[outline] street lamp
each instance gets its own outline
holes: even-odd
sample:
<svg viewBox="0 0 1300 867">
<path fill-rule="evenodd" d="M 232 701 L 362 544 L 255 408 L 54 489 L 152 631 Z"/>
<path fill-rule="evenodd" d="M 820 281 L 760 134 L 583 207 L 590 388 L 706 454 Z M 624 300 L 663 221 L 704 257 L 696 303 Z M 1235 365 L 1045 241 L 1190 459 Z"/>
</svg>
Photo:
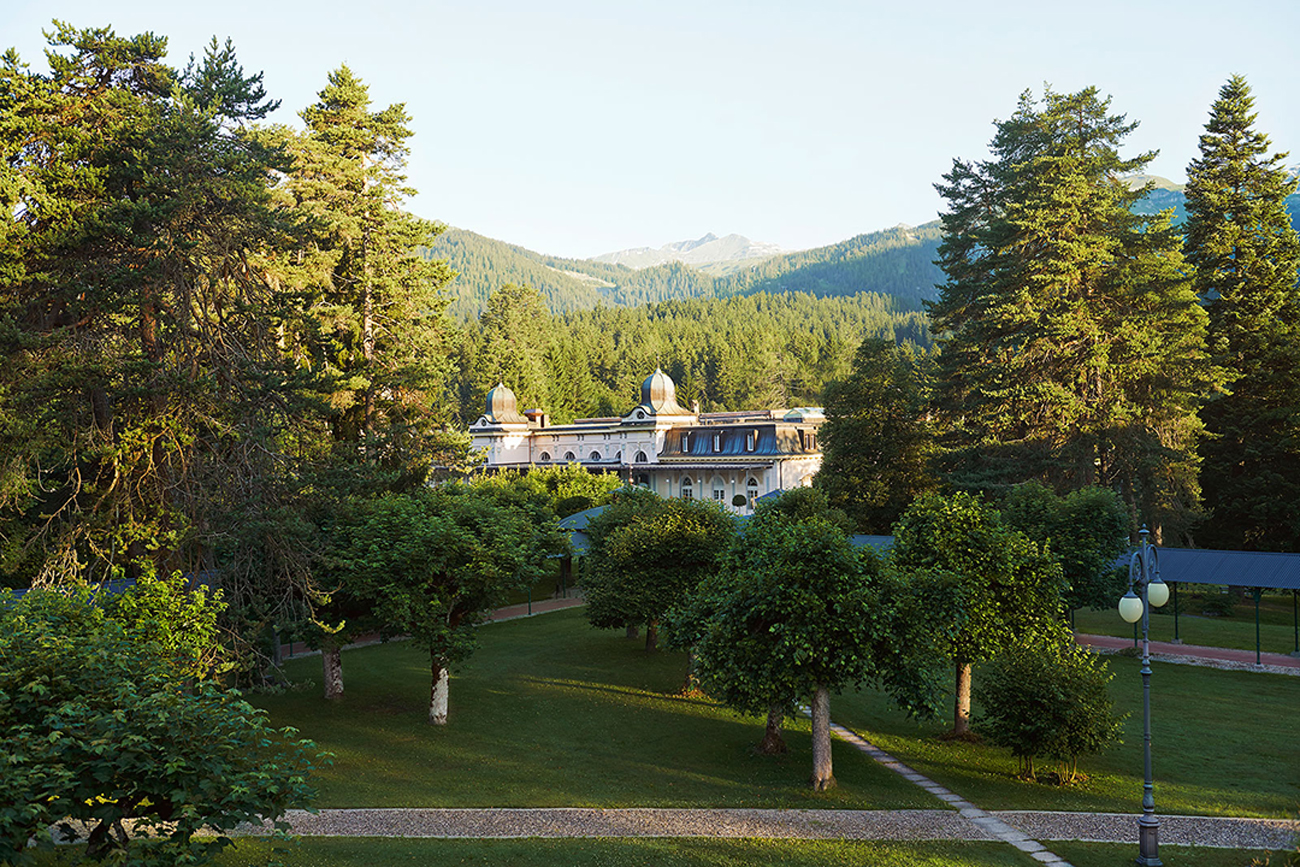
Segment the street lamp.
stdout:
<svg viewBox="0 0 1300 867">
<path fill-rule="evenodd" d="M 1142 664 L 1144 723 L 1144 763 L 1145 773 L 1142 802 L 1143 814 L 1139 819 L 1139 855 L 1135 862 L 1144 867 L 1161 867 L 1162 863 L 1158 856 L 1158 836 L 1159 822 L 1155 814 L 1152 777 L 1151 738 L 1149 630 L 1150 607 L 1161 607 L 1168 601 L 1169 587 L 1160 579 L 1156 547 L 1149 544 L 1147 527 L 1143 527 L 1140 533 L 1140 546 L 1132 555 L 1129 572 L 1130 589 L 1119 602 L 1119 613 L 1126 622 L 1135 623 L 1140 619 L 1142 624 Z"/>
</svg>

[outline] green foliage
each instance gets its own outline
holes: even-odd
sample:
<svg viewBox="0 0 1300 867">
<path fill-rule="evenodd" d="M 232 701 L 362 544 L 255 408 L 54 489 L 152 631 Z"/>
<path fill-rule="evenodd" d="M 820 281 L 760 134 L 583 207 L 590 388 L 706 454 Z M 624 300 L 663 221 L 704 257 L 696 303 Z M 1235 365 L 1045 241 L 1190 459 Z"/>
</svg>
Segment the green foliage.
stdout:
<svg viewBox="0 0 1300 867">
<path fill-rule="evenodd" d="M 1096 487 L 1081 488 L 1061 497 L 1040 483 L 1031 481 L 1011 488 L 999 507 L 1003 523 L 1042 545 L 1060 565 L 1066 582 L 1065 603 L 1070 610 L 1084 607 L 1111 608 L 1125 591 L 1127 578 L 1114 568 L 1115 560 L 1126 551 L 1132 528 L 1129 513 L 1116 492 Z"/>
<path fill-rule="evenodd" d="M 620 489 L 612 504 L 590 522 L 587 530 L 591 547 L 582 581 L 590 623 L 599 628 L 614 628 L 629 625 L 647 626 L 647 650 L 655 650 L 658 624 L 676 607 L 683 604 L 702 579 L 711 574 L 730 544 L 735 533 L 734 518 L 719 505 L 710 501 L 661 498 L 652 492 L 635 488 Z"/>
<path fill-rule="evenodd" d="M 563 518 L 580 511 L 607 504 L 624 484 L 617 474 L 590 472 L 579 463 L 531 467 L 526 471 L 506 470 L 490 475 L 485 474 L 473 477 L 470 484 L 480 488 L 497 488 L 518 490 L 540 500 L 556 517 Z"/>
<path fill-rule="evenodd" d="M 940 572 L 961 589 L 956 616 L 959 627 L 947 649 L 951 658 L 972 662 L 988 659 L 1019 643 L 1037 636 L 1049 637 L 1061 634 L 1063 580 L 1060 567 L 1038 544 L 1003 523 L 998 512 L 978 497 L 961 492 L 947 497 L 932 493 L 917 499 L 895 526 L 891 563 L 905 574 Z"/>
<path fill-rule="evenodd" d="M 29 861 L 28 839 L 46 826 L 68 820 L 87 824 L 90 855 L 123 859 L 129 844 L 133 864 L 202 863 L 232 841 L 224 834 L 242 822 L 279 821 L 287 809 L 306 807 L 315 793 L 306 781 L 316 759 L 312 743 L 295 739 L 293 729 L 272 730 L 261 712 L 207 681 L 191 691 L 182 688 L 168 648 L 133 635 L 99 608 L 89 591 L 30 591 L 18 601 L 0 596 L 0 732 L 6 745 L 0 759 L 6 797 L 0 809 L 0 862 L 18 864 Z M 125 820 L 135 820 L 133 834 L 152 838 L 132 843 L 122 831 Z M 220 835 L 207 841 L 192 839 L 205 826 Z"/>
<path fill-rule="evenodd" d="M 226 608 L 221 590 L 210 592 L 203 585 L 191 589 L 188 581 L 178 572 L 168 578 L 155 576 L 147 572 L 138 578 L 129 592 L 105 601 L 109 616 L 122 625 L 127 636 L 132 640 L 151 644 L 168 664 L 175 679 L 204 680 L 221 674 L 231 667 L 224 659 L 225 651 L 221 643 L 217 619 Z"/>
<path fill-rule="evenodd" d="M 1231 391 L 1208 400 L 1201 413 L 1210 434 L 1203 449 L 1202 480 L 1213 515 L 1204 525 L 1200 542 L 1216 548 L 1287 551 L 1300 550 L 1300 525 L 1293 505 L 1300 492 L 1300 427 L 1295 414 L 1300 401 L 1300 294 L 1297 290 L 1297 270 L 1300 266 L 1300 240 L 1285 207 L 1287 198 L 1296 192 L 1296 180 L 1285 163 L 1286 153 L 1268 154 L 1269 138 L 1256 130 L 1251 90 L 1242 76 L 1234 76 L 1221 88 L 1200 141 L 1200 156 L 1188 166 L 1186 256 L 1195 269 L 1194 287 L 1208 305 L 1210 351 L 1229 376 Z"/>
<path fill-rule="evenodd" d="M 858 348 L 849 377 L 826 385 L 824 400 L 826 422 L 819 431 L 825 457 L 815 483 L 835 505 L 850 514 L 860 532 L 886 534 L 913 498 L 935 486 L 929 466 L 934 446 L 934 430 L 929 418 L 929 363 L 925 357 L 878 338 L 868 338 Z"/>
<path fill-rule="evenodd" d="M 924 346 L 929 343 L 924 314 L 901 311 L 888 297 L 866 293 L 850 297 L 819 298 L 804 294 L 768 295 L 674 301 L 638 308 L 608 307 L 551 317 L 541 311 L 538 292 L 522 287 L 502 287 L 480 321 L 465 324 L 456 362 L 458 372 L 452 388 L 465 424 L 482 415 L 484 394 L 503 378 L 524 404 L 547 408 L 555 422 L 620 414 L 635 404 L 640 384 L 648 372 L 660 367 L 677 382 L 679 401 L 699 400 L 704 411 L 819 405 L 825 383 L 844 376 L 859 341 L 872 337 Z"/>
<path fill-rule="evenodd" d="M 164 63 L 166 39 L 149 33 L 123 38 L 107 28 L 76 29 L 58 21 L 50 35 L 49 74 L 34 73 L 10 50 L 0 62 L 0 151 L 4 158 L 0 205 L 9 216 L 0 232 L 0 346 L 5 362 L 0 401 L 0 504 L 9 514 L 6 533 L 41 561 L 9 564 L 52 577 L 89 569 L 95 578 L 107 578 L 108 563 L 155 563 L 162 572 L 182 565 L 195 546 L 222 534 L 229 490 L 245 490 L 262 470 L 258 460 L 270 447 L 266 427 L 249 420 L 279 388 L 268 354 L 267 284 L 250 264 L 281 233 L 268 208 L 265 177 L 279 161 L 245 134 L 244 123 L 267 111 L 257 76 L 244 77 L 229 45 L 180 73 Z"/>
<path fill-rule="evenodd" d="M 782 519 L 790 521 L 808 521 L 816 519 L 827 522 L 846 534 L 851 534 L 854 529 L 853 521 L 841 510 L 833 506 L 825 493 L 814 487 L 799 487 L 784 492 L 779 496 L 763 500 L 756 506 L 754 518 L 762 516 L 772 519 Z"/>
<path fill-rule="evenodd" d="M 925 619 L 910 588 L 888 572 L 870 550 L 854 551 L 842 529 L 819 515 L 796 515 L 769 508 L 749 520 L 715 575 L 705 580 L 687 605 L 675 616 L 674 633 L 691 637 L 701 684 L 709 694 L 742 713 L 766 713 L 775 706 L 790 714 L 820 686 L 836 692 L 869 680 L 885 685 L 905 709 L 923 716 L 933 709 L 940 693 L 932 643 L 922 639 L 923 634 L 943 631 Z"/>
<path fill-rule="evenodd" d="M 429 654 L 432 679 L 436 684 L 445 670 L 467 658 L 476 646 L 476 629 L 490 610 L 504 604 L 511 589 L 524 589 L 543 574 L 547 557 L 564 548 L 553 515 L 542 506 L 529 508 L 529 492 L 515 487 L 449 484 L 406 494 L 389 494 L 357 504 L 347 524 L 336 526 L 332 560 L 349 593 L 369 600 L 387 635 L 406 634 Z"/>
<path fill-rule="evenodd" d="M 975 727 L 991 744 L 1008 748 L 1020 761 L 1022 775 L 1031 780 L 1036 779 L 1034 760 L 1045 757 L 1060 762 L 1059 781 L 1066 784 L 1076 781 L 1078 757 L 1097 753 L 1120 739 L 1123 719 L 1115 715 L 1107 687 L 1113 677 L 1104 661 L 1091 652 L 1071 642 L 1028 643 L 1007 650 L 980 669 L 981 692 L 984 714 Z"/>
<path fill-rule="evenodd" d="M 1025 641 L 1065 638 L 1061 593 L 1064 583 L 1060 566 L 1037 544 L 1003 524 L 997 511 L 975 496 L 958 493 L 949 497 L 929 493 L 915 500 L 894 528 L 895 543 L 890 556 L 891 565 L 905 578 L 945 590 L 934 597 L 935 620 L 950 626 L 938 639 L 943 653 L 956 664 L 958 681 L 954 705 L 954 732 L 965 735 L 968 727 L 971 663 L 987 660 Z"/>
<path fill-rule="evenodd" d="M 1026 91 L 1011 118 L 997 123 L 990 161 L 957 161 L 937 189 L 947 202 L 938 260 L 947 277 L 931 310 L 931 326 L 940 341 L 936 407 L 944 429 L 945 467 L 954 486 L 989 491 L 1034 478 L 1062 492 L 1089 485 L 1118 487 L 1131 511 L 1172 532 L 1184 531 L 1198 502 L 1195 446 L 1201 427 L 1195 412 L 1198 402 L 1220 379 L 1205 350 L 1205 316 L 1182 265 L 1179 240 L 1166 213 L 1151 218 L 1131 212 L 1143 192 L 1119 181 L 1149 163 L 1154 154 L 1122 157 L 1119 149 L 1136 124 L 1111 113 L 1109 100 L 1090 87 L 1072 95 L 1046 91 L 1040 102 Z"/>
</svg>

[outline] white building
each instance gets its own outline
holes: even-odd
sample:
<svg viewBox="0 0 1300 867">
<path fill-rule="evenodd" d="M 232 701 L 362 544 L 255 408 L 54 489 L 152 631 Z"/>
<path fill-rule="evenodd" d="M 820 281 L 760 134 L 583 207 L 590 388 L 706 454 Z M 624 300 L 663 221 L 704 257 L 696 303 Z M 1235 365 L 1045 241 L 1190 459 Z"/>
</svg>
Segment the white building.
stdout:
<svg viewBox="0 0 1300 867">
<path fill-rule="evenodd" d="M 711 498 L 732 507 L 737 495 L 745 499 L 744 511 L 752 510 L 755 499 L 768 493 L 808 485 L 823 461 L 816 434 L 825 417 L 820 408 L 703 414 L 683 408 L 676 402 L 674 382 L 658 369 L 641 384 L 641 402 L 624 417 L 581 419 L 569 425 L 551 425 L 542 410 L 517 411 L 515 394 L 501 383 L 487 394 L 485 414 L 470 426 L 473 448 L 485 451 L 489 468 L 519 468 L 576 462 L 594 472 L 617 472 L 629 482 L 645 485 L 664 497 Z"/>
</svg>

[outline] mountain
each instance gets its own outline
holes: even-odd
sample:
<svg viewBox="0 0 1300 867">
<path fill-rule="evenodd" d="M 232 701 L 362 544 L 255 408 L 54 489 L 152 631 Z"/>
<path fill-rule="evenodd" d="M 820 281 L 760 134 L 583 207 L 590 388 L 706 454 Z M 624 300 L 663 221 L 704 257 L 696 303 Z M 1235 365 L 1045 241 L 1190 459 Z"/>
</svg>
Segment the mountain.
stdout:
<svg viewBox="0 0 1300 867">
<path fill-rule="evenodd" d="M 899 310 L 918 310 L 922 300 L 934 297 L 934 286 L 943 276 L 933 264 L 939 235 L 938 222 L 918 227 L 899 226 L 882 232 L 864 234 L 834 245 L 755 260 L 728 260 L 732 266 L 726 273 L 711 272 L 719 263 L 696 268 L 681 260 L 634 268 L 622 263 L 552 257 L 461 229 L 449 228 L 423 253 L 429 257 L 446 259 L 458 275 L 450 286 L 449 314 L 460 321 L 476 317 L 485 306 L 489 294 L 507 282 L 538 288 L 554 313 L 568 313 L 603 306 L 631 306 L 682 299 L 722 297 L 760 293 L 807 293 L 823 297 L 842 297 L 870 291 L 891 297 Z M 720 238 L 708 235 L 694 241 L 679 242 L 678 253 L 711 256 L 723 250 L 757 249 L 737 234 Z"/>
<path fill-rule="evenodd" d="M 682 241 L 667 244 L 656 249 L 646 247 L 634 248 L 600 255 L 592 258 L 594 262 L 624 265 L 633 269 L 640 269 L 673 262 L 680 262 L 697 267 L 722 263 L 733 263 L 779 255 L 783 252 L 778 245 L 754 242 L 738 234 L 730 234 L 721 238 L 709 233 L 698 239 Z"/>
</svg>

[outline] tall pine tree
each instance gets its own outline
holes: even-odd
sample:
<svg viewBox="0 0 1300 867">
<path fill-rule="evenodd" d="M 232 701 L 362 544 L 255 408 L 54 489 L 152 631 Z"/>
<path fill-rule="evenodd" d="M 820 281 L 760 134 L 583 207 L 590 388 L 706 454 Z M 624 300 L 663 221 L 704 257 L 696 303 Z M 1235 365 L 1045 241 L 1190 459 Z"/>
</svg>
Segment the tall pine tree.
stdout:
<svg viewBox="0 0 1300 867">
<path fill-rule="evenodd" d="M 1122 179 L 1141 170 L 1155 154 L 1122 157 L 1119 149 L 1136 124 L 1110 112 L 1110 103 L 1092 87 L 1071 95 L 1046 91 L 1041 102 L 1025 92 L 1012 118 L 997 123 L 990 161 L 957 161 L 937 189 L 948 203 L 938 261 L 948 277 L 929 313 L 941 346 L 936 405 L 946 430 L 944 466 L 952 483 L 965 489 L 992 490 L 1035 478 L 1062 492 L 1094 484 L 1118 488 L 1135 514 L 1157 527 L 1183 528 L 1198 499 L 1196 476 L 1197 402 L 1214 380 L 1204 346 L 1205 316 L 1183 272 L 1180 244 L 1167 214 L 1150 217 L 1132 214 L 1131 206 L 1146 190 L 1130 188 Z"/>
<path fill-rule="evenodd" d="M 1250 88 L 1242 76 L 1234 76 L 1221 88 L 1200 141 L 1200 157 L 1188 165 L 1186 257 L 1195 267 L 1195 289 L 1208 305 L 1211 353 L 1230 376 L 1229 392 L 1207 402 L 1201 414 L 1210 435 L 1204 447 L 1202 483 L 1213 520 L 1207 522 L 1197 541 L 1213 547 L 1289 551 L 1300 550 L 1300 520 L 1293 505 L 1300 495 L 1300 298 L 1297 288 L 1300 244 L 1285 207 L 1285 198 L 1296 190 L 1296 180 L 1284 164 L 1286 153 L 1269 154 L 1269 138 L 1256 129 Z"/>
</svg>

